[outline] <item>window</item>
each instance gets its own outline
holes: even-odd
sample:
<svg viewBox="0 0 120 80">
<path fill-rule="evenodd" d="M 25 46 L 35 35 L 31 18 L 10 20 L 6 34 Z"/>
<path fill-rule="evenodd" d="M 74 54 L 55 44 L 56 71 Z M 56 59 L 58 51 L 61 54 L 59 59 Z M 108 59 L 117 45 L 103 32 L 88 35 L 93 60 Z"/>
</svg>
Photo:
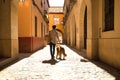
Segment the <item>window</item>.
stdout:
<svg viewBox="0 0 120 80">
<path fill-rule="evenodd" d="M 59 22 L 59 18 L 58 17 L 54 17 L 54 24 L 56 25 L 57 24 L 61 24 Z"/>
<path fill-rule="evenodd" d="M 35 37 L 37 37 L 37 16 L 35 16 Z"/>
<path fill-rule="evenodd" d="M 105 0 L 105 27 L 104 31 L 107 31 L 114 30 L 114 0 Z"/>
<path fill-rule="evenodd" d="M 5 0 L 2 1 L 5 3 Z"/>
<path fill-rule="evenodd" d="M 41 1 L 41 7 L 43 7 L 43 5 L 42 0 Z"/>
<path fill-rule="evenodd" d="M 44 6 L 46 4 L 45 1 L 45 0 L 44 1 Z"/>
<path fill-rule="evenodd" d="M 41 23 L 41 37 L 43 37 L 43 23 Z"/>
</svg>

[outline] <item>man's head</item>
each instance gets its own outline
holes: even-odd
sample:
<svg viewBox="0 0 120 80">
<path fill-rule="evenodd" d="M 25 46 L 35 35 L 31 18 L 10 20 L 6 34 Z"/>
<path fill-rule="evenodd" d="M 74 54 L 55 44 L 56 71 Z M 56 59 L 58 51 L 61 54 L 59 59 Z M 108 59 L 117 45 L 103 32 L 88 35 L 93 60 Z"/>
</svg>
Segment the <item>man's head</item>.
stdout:
<svg viewBox="0 0 120 80">
<path fill-rule="evenodd" d="M 56 25 L 53 25 L 52 28 L 55 29 L 56 27 Z"/>
</svg>

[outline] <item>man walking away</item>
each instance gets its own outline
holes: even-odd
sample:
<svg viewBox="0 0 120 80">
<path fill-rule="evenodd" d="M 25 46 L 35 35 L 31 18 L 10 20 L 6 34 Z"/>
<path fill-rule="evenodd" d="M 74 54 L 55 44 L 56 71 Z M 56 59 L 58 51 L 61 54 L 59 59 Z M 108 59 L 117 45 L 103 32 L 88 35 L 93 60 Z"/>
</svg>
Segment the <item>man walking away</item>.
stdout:
<svg viewBox="0 0 120 80">
<path fill-rule="evenodd" d="M 50 44 L 50 49 L 51 59 L 54 59 L 55 50 L 55 46 L 59 40 L 59 42 L 60 42 L 57 31 L 56 30 L 56 25 L 53 25 L 52 28 L 54 28 L 50 31 L 49 32 L 50 41 L 49 46 Z"/>
</svg>

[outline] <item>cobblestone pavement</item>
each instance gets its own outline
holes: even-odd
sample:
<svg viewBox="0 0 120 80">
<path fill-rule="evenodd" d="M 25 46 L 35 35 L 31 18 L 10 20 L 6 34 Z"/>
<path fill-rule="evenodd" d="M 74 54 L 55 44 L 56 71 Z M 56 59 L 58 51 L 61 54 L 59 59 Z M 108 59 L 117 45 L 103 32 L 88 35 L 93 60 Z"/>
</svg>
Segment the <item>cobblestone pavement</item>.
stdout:
<svg viewBox="0 0 120 80">
<path fill-rule="evenodd" d="M 47 46 L 41 50 L 38 51 L 32 54 L 20 54 L 19 60 L 10 65 L 6 66 L 6 68 L 2 69 L 1 68 L 0 75 L 0 80 L 120 80 L 120 71 L 117 70 L 106 65 L 105 64 L 93 61 L 90 61 L 79 55 L 75 52 L 69 48 L 67 46 L 63 45 L 66 51 L 67 55 L 67 56 L 66 60 L 48 60 L 50 59 L 49 46 Z"/>
</svg>

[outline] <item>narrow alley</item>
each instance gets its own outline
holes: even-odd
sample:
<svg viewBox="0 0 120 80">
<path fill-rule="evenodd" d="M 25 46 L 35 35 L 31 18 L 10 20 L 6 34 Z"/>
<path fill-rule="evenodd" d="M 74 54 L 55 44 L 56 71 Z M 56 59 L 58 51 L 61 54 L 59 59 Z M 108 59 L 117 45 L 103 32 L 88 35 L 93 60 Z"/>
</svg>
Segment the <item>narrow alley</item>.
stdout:
<svg viewBox="0 0 120 80">
<path fill-rule="evenodd" d="M 120 0 L 0 0 L 0 80 L 120 80 L 120 15 L 119 17 L 120 11 Z M 65 60 L 59 60 L 57 59 L 53 60 L 55 55 L 50 55 L 50 50 L 48 44 L 53 45 L 53 49 L 57 43 L 57 42 L 61 44 L 65 49 L 67 56 Z M 54 30 L 55 35 L 50 32 Z M 64 53 L 64 48 L 63 51 Z"/>
<path fill-rule="evenodd" d="M 109 66 L 102 63 L 98 62 L 91 61 L 85 58 L 81 55 L 80 54 L 85 54 L 81 52 L 78 54 L 77 53 L 74 49 L 74 51 L 65 45 L 61 45 L 65 48 L 65 51 L 67 54 L 66 60 L 50 60 L 49 46 L 47 46 L 41 50 L 38 51 L 32 54 L 27 54 L 29 53 L 23 54 L 19 54 L 19 59 L 13 63 L 5 66 L 4 65 L 0 72 L 0 80 L 120 80 L 120 71 L 118 71 Z"/>
</svg>

